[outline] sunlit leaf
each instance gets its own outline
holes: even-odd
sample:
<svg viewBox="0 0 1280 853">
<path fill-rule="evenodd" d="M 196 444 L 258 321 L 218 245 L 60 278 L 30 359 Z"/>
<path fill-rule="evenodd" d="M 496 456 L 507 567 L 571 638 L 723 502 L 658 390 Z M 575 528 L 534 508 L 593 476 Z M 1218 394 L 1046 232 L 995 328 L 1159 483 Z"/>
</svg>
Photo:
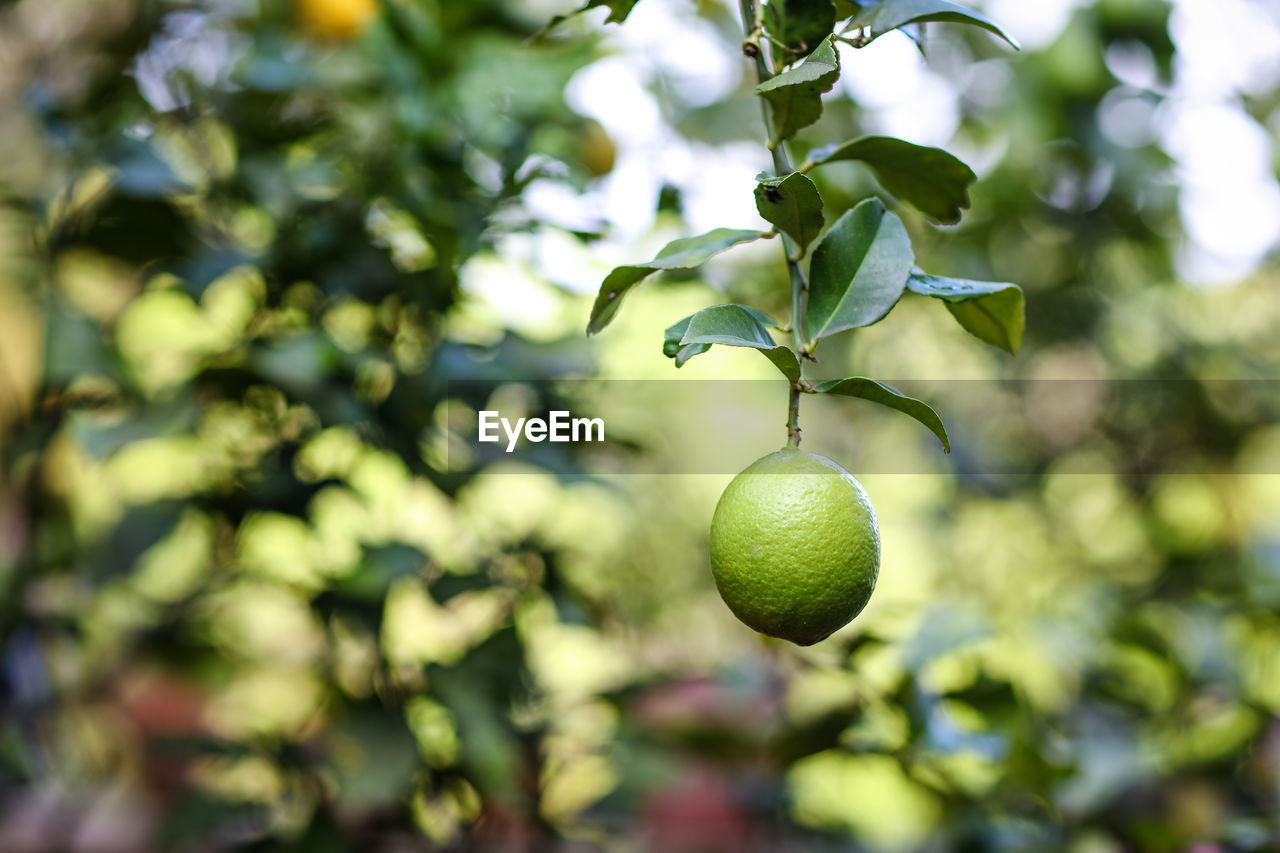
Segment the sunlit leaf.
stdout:
<svg viewBox="0 0 1280 853">
<path fill-rule="evenodd" d="M 828 231 L 814 250 L 810 273 L 810 292 L 807 321 L 810 339 L 815 340 L 848 329 L 870 325 L 883 318 L 901 297 L 914 259 L 905 226 L 876 198 L 864 201 L 845 213 Z"/>
<path fill-rule="evenodd" d="M 953 224 L 960 220 L 961 210 L 969 207 L 968 187 L 976 178 L 974 172 L 959 159 L 941 149 L 917 145 L 893 137 L 868 136 L 816 149 L 808 156 L 814 165 L 846 160 L 861 160 L 872 169 L 878 180 L 890 193 L 920 210 L 936 223 Z"/>
<path fill-rule="evenodd" d="M 886 33 L 910 23 L 945 22 L 969 24 L 983 28 L 1003 39 L 1016 49 L 1020 46 L 1008 33 L 980 13 L 948 0 L 882 0 L 862 4 L 862 9 L 845 30 L 864 28 L 869 29 L 869 38 L 874 39 Z"/>
<path fill-rule="evenodd" d="M 648 276 L 660 270 L 691 269 L 701 265 L 714 256 L 737 244 L 752 241 L 767 235 L 763 232 L 751 230 L 717 229 L 699 236 L 675 240 L 662 249 L 651 262 L 617 267 L 605 278 L 591 312 L 587 334 L 596 334 L 608 325 L 616 314 L 626 293 Z"/>
<path fill-rule="evenodd" d="M 785 140 L 795 135 L 798 130 L 816 121 L 822 113 L 821 94 L 831 90 L 839 76 L 839 60 L 831 38 L 827 38 L 799 64 L 760 84 L 756 91 L 768 101 L 774 130 L 775 141 Z"/>
<path fill-rule="evenodd" d="M 784 177 L 772 178 L 759 181 L 754 192 L 757 210 L 763 218 L 790 236 L 795 243 L 797 253 L 802 257 L 808 245 L 820 232 L 824 223 L 822 211 L 822 200 L 813 181 L 804 174 L 792 173 Z"/>
<path fill-rule="evenodd" d="M 912 272 L 906 286 L 913 292 L 943 300 L 946 306 L 962 327 L 981 340 L 1016 355 L 1021 345 L 1025 324 L 1023 293 L 1017 285 L 1001 282 L 972 281 L 928 275 L 921 272 Z"/>
<path fill-rule="evenodd" d="M 907 414 L 921 423 L 937 436 L 946 452 L 950 452 L 949 440 L 942 421 L 933 409 L 924 402 L 903 394 L 889 385 L 864 377 L 850 377 L 814 384 L 814 392 L 865 399 Z"/>
</svg>

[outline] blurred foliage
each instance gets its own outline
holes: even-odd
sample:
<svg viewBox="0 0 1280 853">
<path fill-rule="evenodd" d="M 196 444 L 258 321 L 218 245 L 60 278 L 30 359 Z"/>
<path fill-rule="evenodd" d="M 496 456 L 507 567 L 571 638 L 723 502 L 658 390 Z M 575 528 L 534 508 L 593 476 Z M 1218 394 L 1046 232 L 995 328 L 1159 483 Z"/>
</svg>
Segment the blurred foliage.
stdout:
<svg viewBox="0 0 1280 853">
<path fill-rule="evenodd" d="M 1104 0 L 1081 7 L 1049 47 L 999 59 L 987 33 L 928 28 L 926 50 L 942 74 L 979 60 L 961 96 L 960 150 L 990 152 L 965 221 L 945 235 L 903 209 L 921 264 L 949 275 L 1023 283 L 1030 313 L 1019 361 L 964 338 L 940 307 L 910 296 L 891 325 L 866 330 L 819 367 L 834 378 L 853 365 L 882 377 L 1126 379 L 1127 408 L 1107 421 L 1085 393 L 1027 432 L 1003 434 L 999 411 L 1022 404 L 1014 395 L 993 399 L 984 432 L 954 431 L 954 474 L 864 477 L 882 520 L 885 558 L 879 591 L 856 623 L 810 652 L 767 643 L 736 623 L 716 597 L 706 565 L 706 523 L 725 477 L 585 477 L 571 451 L 539 457 L 540 469 L 503 464 L 456 472 L 440 460 L 449 378 L 485 379 L 508 405 L 540 405 L 516 379 L 672 375 L 656 344 L 669 318 L 726 299 L 698 277 L 645 289 L 590 347 L 581 333 L 591 300 L 517 250 L 528 237 L 582 259 L 603 225 L 552 222 L 529 201 L 535 184 L 588 192 L 626 160 L 629 143 L 564 104 L 569 79 L 603 55 L 594 16 L 525 42 L 566 4 L 425 0 L 338 3 L 23 0 L 0 5 L 0 689 L 0 850 L 109 850 L 1265 850 L 1280 845 L 1280 481 L 1280 432 L 1216 390 L 1219 379 L 1268 379 L 1280 363 L 1274 269 L 1232 287 L 1198 291 L 1176 281 L 1177 181 L 1156 145 L 1120 146 L 1099 129 L 1100 106 L 1120 85 L 1104 59 L 1115 45 L 1140 53 L 1166 81 L 1177 58 L 1160 1 Z M 714 146 L 762 136 L 746 75 L 730 98 L 707 105 L 656 86 L 666 120 L 686 139 Z M 786 316 L 785 270 L 751 260 L 719 266 L 722 289 Z M 855 137 L 864 112 L 838 93 L 798 149 Z M 851 164 L 829 168 L 821 188 L 834 211 L 875 190 Z M 757 356 L 727 353 L 695 359 L 681 374 L 767 376 Z M 696 6 L 731 56 L 742 39 L 735 9 L 707 1 Z M 1035 476 L 993 477 L 984 447 L 1011 444 Z M 679 232 L 680 194 L 666 188 L 654 232 Z M 637 453 L 671 429 L 666 417 L 637 428 Z M 896 421 L 890 441 L 928 440 Z M 1159 103 L 1160 86 L 1128 95 Z"/>
</svg>

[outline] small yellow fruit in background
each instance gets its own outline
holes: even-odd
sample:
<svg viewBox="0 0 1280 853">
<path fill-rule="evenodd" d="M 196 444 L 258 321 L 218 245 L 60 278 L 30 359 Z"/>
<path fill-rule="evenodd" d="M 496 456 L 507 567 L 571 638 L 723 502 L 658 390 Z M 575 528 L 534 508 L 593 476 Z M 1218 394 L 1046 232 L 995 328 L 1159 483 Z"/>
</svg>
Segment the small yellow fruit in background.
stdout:
<svg viewBox="0 0 1280 853">
<path fill-rule="evenodd" d="M 379 10 L 378 0 L 296 0 L 297 11 L 306 31 L 326 39 L 347 40 L 360 36 L 378 14 Z"/>
<path fill-rule="evenodd" d="M 601 177 L 611 172 L 614 167 L 617 153 L 615 143 L 601 124 L 592 118 L 584 122 L 579 138 L 579 153 L 582 164 L 593 177 Z"/>
<path fill-rule="evenodd" d="M 874 510 L 863 487 L 851 474 L 829 458 L 786 447 L 755 461 L 734 478 L 720 498 L 713 517 L 710 536 L 711 565 L 718 590 L 733 613 L 748 626 L 761 633 L 809 646 L 829 636 L 861 612 L 870 598 L 879 573 L 880 541 Z"/>
</svg>

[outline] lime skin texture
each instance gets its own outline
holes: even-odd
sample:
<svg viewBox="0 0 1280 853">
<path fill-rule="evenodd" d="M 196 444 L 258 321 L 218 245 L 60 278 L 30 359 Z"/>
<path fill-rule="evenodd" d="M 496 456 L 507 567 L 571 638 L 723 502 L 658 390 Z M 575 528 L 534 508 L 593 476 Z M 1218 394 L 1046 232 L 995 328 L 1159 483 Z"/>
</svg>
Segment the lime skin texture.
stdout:
<svg viewBox="0 0 1280 853">
<path fill-rule="evenodd" d="M 761 458 L 739 473 L 723 492 L 713 515 L 710 537 L 711 565 L 717 588 L 731 611 L 745 624 L 760 633 L 806 646 L 819 642 L 852 620 L 867 604 L 879 575 L 880 539 L 874 509 L 863 487 L 850 473 L 829 458 L 786 447 Z"/>
</svg>

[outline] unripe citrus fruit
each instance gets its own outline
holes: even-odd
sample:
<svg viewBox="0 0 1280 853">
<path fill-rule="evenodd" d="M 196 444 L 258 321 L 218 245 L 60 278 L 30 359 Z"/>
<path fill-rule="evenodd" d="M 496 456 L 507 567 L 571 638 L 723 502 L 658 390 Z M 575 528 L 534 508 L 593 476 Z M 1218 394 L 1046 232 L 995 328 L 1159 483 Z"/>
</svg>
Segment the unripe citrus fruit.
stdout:
<svg viewBox="0 0 1280 853">
<path fill-rule="evenodd" d="M 870 500 L 860 483 L 837 463 L 825 457 L 787 447 L 758 459 L 735 477 L 720 498 L 713 517 L 710 535 L 711 565 L 717 588 L 732 612 L 748 626 L 761 633 L 803 645 L 815 644 L 846 624 L 864 608 L 873 591 L 878 574 L 880 551 L 878 526 Z"/>
</svg>

